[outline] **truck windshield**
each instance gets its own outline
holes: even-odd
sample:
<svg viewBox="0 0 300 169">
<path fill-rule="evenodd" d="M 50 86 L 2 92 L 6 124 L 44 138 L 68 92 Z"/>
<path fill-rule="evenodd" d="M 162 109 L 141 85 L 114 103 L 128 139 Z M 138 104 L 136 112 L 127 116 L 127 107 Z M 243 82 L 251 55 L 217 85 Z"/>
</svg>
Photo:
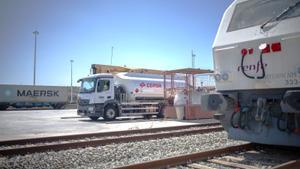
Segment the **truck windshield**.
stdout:
<svg viewBox="0 0 300 169">
<path fill-rule="evenodd" d="M 300 1 L 300 0 L 251 0 L 237 4 L 228 28 L 228 32 L 229 32 L 241 29 L 263 24 L 267 21 L 270 20 L 275 17 L 280 15 L 280 14 L 291 6 L 292 6 Z M 279 18 L 282 20 L 293 17 L 300 16 L 300 9 L 299 7 L 295 7 L 287 12 L 284 16 L 285 17 Z"/>
<path fill-rule="evenodd" d="M 96 79 L 83 79 L 81 83 L 80 92 L 81 93 L 90 93 L 95 91 L 95 87 Z"/>
</svg>

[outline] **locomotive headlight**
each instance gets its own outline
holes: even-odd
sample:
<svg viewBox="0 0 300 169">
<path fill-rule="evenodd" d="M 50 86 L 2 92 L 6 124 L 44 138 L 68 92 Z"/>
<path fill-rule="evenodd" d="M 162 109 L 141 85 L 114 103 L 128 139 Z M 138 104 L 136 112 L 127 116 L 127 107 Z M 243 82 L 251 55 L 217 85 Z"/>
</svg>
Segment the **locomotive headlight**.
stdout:
<svg viewBox="0 0 300 169">
<path fill-rule="evenodd" d="M 229 74 L 227 73 L 223 73 L 221 76 L 221 78 L 225 81 L 227 81 L 229 78 Z"/>
<path fill-rule="evenodd" d="M 266 49 L 267 48 L 267 44 L 265 43 L 263 43 L 259 45 L 259 49 L 262 50 Z"/>
<path fill-rule="evenodd" d="M 222 78 L 220 74 L 216 74 L 214 77 L 216 81 L 220 81 Z"/>
</svg>

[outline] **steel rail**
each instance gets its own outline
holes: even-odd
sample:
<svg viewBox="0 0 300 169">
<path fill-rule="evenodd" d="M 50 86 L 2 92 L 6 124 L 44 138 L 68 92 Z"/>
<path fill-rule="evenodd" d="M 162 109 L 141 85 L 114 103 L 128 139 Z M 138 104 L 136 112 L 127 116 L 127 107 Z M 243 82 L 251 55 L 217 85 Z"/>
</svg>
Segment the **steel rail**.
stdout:
<svg viewBox="0 0 300 169">
<path fill-rule="evenodd" d="M 294 160 L 278 165 L 271 168 L 272 169 L 299 169 L 300 167 L 300 159 L 296 160 Z"/>
<path fill-rule="evenodd" d="M 113 168 L 116 169 L 142 169 L 140 168 L 147 169 L 168 168 L 173 166 L 180 165 L 192 162 L 206 159 L 211 157 L 220 156 L 224 154 L 227 154 L 232 153 L 238 151 L 245 151 L 254 149 L 256 144 L 250 143 L 246 143 L 248 144 L 236 145 L 238 146 L 233 146 L 206 151 L 195 153 L 184 155 L 167 158 L 158 160 L 151 161 L 135 164 L 124 166 Z"/>
<path fill-rule="evenodd" d="M 185 131 L 175 131 L 164 133 L 157 133 L 141 135 L 131 136 L 122 137 L 116 138 L 102 139 L 98 139 L 86 141 L 71 142 L 45 145 L 31 146 L 26 147 L 14 148 L 4 149 L 0 150 L 0 155 L 5 156 L 24 155 L 30 153 L 36 153 L 50 151 L 57 151 L 71 149 L 89 147 L 94 147 L 101 146 L 114 143 L 124 143 L 129 142 L 142 141 L 154 139 L 159 139 L 179 136 L 186 135 L 198 134 L 202 134 L 211 132 L 222 131 L 224 130 L 224 128 L 219 126 L 220 127 L 213 127 L 201 129 L 196 129 Z"/>
<path fill-rule="evenodd" d="M 82 134 L 68 135 L 58 136 L 42 137 L 38 138 L 20 139 L 14 140 L 0 141 L 0 146 L 22 145 L 29 144 L 33 144 L 45 142 L 51 142 L 69 140 L 74 140 L 83 138 L 94 137 L 105 137 L 123 135 L 133 134 L 146 133 L 150 133 L 162 131 L 175 130 L 179 130 L 191 128 L 196 127 L 212 126 L 216 125 L 220 125 L 220 123 L 207 123 L 205 124 L 198 124 L 182 126 L 163 127 L 159 128 L 141 129 L 132 130 L 120 131 L 107 132 L 89 133 Z"/>
</svg>

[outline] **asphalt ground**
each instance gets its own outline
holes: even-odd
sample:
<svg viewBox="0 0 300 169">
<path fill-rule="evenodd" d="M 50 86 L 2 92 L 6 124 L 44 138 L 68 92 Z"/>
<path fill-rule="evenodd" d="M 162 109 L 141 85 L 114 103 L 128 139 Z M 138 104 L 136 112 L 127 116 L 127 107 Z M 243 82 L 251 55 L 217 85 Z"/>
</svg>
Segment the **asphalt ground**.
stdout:
<svg viewBox="0 0 300 169">
<path fill-rule="evenodd" d="M 101 118 L 97 121 L 92 121 L 88 118 L 83 118 L 77 115 L 76 109 L 65 109 L 63 110 L 16 110 L 0 111 L 0 141 L 18 139 L 41 137 L 64 135 L 79 134 L 85 133 L 104 132 L 117 131 L 138 129 L 151 128 L 174 126 L 184 125 L 188 125 L 200 123 L 217 122 L 216 120 L 211 119 L 207 119 L 187 121 L 183 120 L 183 121 L 167 119 L 158 119 L 154 117 L 148 120 L 140 117 L 120 118 L 114 121 L 105 121 Z"/>
</svg>

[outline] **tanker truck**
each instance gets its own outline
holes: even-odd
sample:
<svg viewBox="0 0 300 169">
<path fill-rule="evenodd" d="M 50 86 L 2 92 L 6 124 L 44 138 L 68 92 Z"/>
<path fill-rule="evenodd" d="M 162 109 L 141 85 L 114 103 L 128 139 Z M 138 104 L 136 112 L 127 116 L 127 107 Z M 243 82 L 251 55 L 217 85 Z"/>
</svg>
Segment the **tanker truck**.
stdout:
<svg viewBox="0 0 300 169">
<path fill-rule="evenodd" d="M 78 108 L 77 112 L 79 116 L 88 117 L 92 120 L 96 120 L 100 117 L 102 117 L 106 120 L 113 120 L 117 117 L 126 116 L 144 116 L 144 118 L 149 118 L 153 115 L 155 115 L 159 118 L 163 118 L 164 80 L 163 75 L 159 74 L 153 74 L 153 72 L 144 73 L 136 72 L 129 72 L 111 73 L 112 69 L 105 71 L 95 70 L 95 66 L 92 64 L 93 73 L 97 73 L 77 80 L 82 83 L 80 89 L 78 96 Z M 175 85 L 183 87 L 185 85 L 184 80 L 176 79 L 175 81 Z M 166 80 L 166 85 L 170 85 L 170 80 Z M 104 72 L 110 72 L 108 73 L 102 73 Z M 126 71 L 128 71 L 125 67 Z"/>
</svg>

